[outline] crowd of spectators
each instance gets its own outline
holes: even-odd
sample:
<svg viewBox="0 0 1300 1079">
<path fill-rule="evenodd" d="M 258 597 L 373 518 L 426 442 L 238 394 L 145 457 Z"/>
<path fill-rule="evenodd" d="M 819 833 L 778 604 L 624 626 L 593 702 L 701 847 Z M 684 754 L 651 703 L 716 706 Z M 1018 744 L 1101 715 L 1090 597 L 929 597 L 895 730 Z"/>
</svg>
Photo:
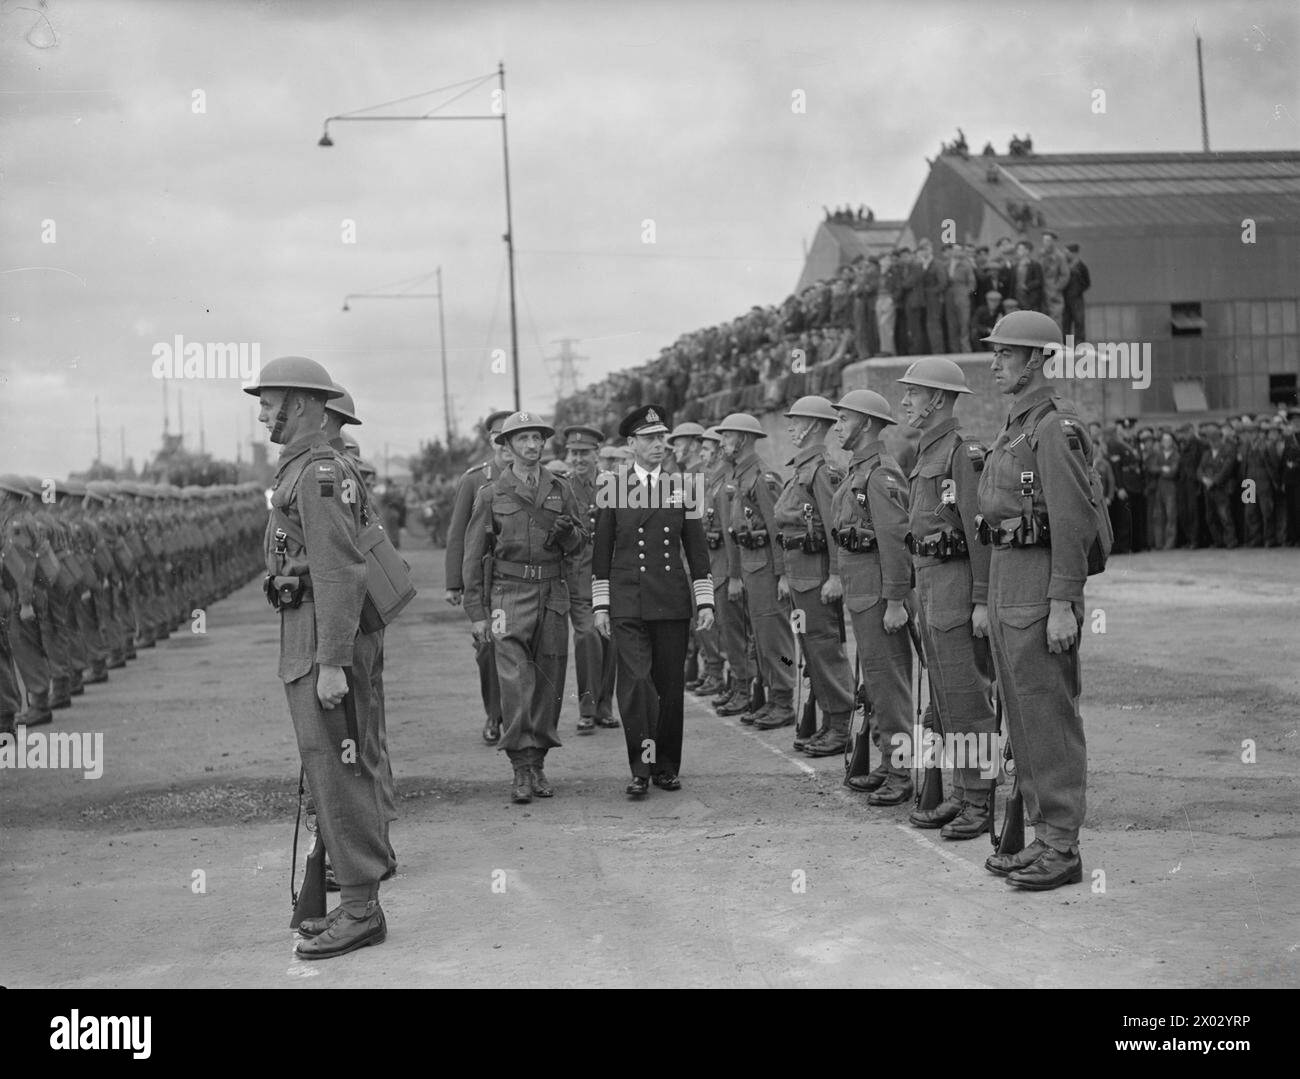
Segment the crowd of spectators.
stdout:
<svg viewBox="0 0 1300 1079">
<path fill-rule="evenodd" d="M 1056 234 L 1045 230 L 1037 256 L 1030 240 L 1003 237 L 993 246 L 943 243 L 937 253 L 930 238 L 921 238 L 915 252 L 905 245 L 881 255 L 860 256 L 829 278 L 815 282 L 779 305 L 757 306 L 732 321 L 685 334 L 652 361 L 615 374 L 558 403 L 557 423 L 593 423 L 609 431 L 626 412 L 649 399 L 660 401 L 680 420 L 705 419 L 737 411 L 757 411 L 807 392 L 834 397 L 840 390 L 840 372 L 847 363 L 870 357 L 978 351 L 998 317 L 1015 309 L 1045 311 L 1079 342 L 1085 340 L 1084 295 L 1092 283 L 1076 243 L 1061 249 Z M 870 210 L 827 210 L 827 221 L 868 222 Z"/>
<path fill-rule="evenodd" d="M 1098 423 L 1091 424 L 1095 464 L 1100 476 L 1115 535 L 1115 553 L 1179 548 L 1300 546 L 1300 448 L 1293 420 L 1284 409 L 1274 416 L 1245 417 L 1168 426 L 1134 428 L 1131 422 L 1118 422 L 1106 433 Z"/>
</svg>

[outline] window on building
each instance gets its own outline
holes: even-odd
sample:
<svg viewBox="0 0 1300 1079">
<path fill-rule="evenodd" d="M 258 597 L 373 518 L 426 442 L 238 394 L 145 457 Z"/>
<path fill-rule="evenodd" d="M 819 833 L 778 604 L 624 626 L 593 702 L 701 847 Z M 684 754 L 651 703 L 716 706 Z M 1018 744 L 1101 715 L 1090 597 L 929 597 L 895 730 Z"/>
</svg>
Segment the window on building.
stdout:
<svg viewBox="0 0 1300 1079">
<path fill-rule="evenodd" d="M 1200 336 L 1208 325 L 1202 315 L 1201 302 L 1185 302 L 1171 305 L 1171 315 L 1172 335 L 1177 336 Z"/>
<path fill-rule="evenodd" d="M 1172 387 L 1175 410 L 1179 412 L 1202 412 L 1208 409 L 1204 384 L 1201 379 L 1175 380 Z"/>
<path fill-rule="evenodd" d="M 1277 374 L 1269 376 L 1269 400 L 1272 405 L 1285 405 L 1291 407 L 1300 407 L 1300 391 L 1297 386 L 1297 374 Z"/>
</svg>

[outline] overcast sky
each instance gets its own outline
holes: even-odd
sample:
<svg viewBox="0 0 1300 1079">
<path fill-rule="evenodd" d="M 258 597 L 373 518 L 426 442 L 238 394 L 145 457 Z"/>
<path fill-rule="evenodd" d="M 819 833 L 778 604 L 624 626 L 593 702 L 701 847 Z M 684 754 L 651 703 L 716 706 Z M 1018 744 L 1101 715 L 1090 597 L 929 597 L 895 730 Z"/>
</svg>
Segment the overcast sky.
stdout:
<svg viewBox="0 0 1300 1079">
<path fill-rule="evenodd" d="M 566 337 L 587 360 L 579 384 L 651 357 L 681 334 L 788 295 L 825 205 L 867 203 L 879 217 L 906 217 L 940 143 L 960 124 L 974 149 L 1031 132 L 1037 152 L 1200 149 L 1193 27 L 1203 34 L 1213 149 L 1293 149 L 1300 145 L 1300 10 L 1294 2 L 1101 4 L 688 2 L 654 3 L 243 2 L 3 0 L 0 20 L 0 469 L 58 477 L 87 466 L 95 455 L 94 398 L 100 399 L 105 462 L 118 464 L 120 428 L 136 465 L 159 446 L 164 386 L 152 376 L 154 344 L 171 340 L 259 343 L 263 362 L 282 354 L 309 354 L 352 390 L 366 424 L 358 433 L 367 456 L 408 453 L 444 431 L 434 301 L 359 301 L 344 314 L 342 298 L 443 269 L 451 394 L 460 427 L 511 401 L 510 374 L 492 372 L 492 349 L 509 350 L 500 133 L 496 123 L 337 123 L 333 149 L 317 148 L 323 118 L 487 74 L 505 60 L 519 289 L 518 325 L 524 407 L 550 409 L 556 390 L 544 358 Z M 265 438 L 236 382 L 170 382 L 172 431 L 181 392 L 186 444 L 197 448 L 201 409 L 209 452 L 233 460 L 237 442 Z M 490 112 L 492 82 L 445 112 Z M 386 110 L 426 112 L 445 94 Z M 1093 89 L 1106 90 L 1107 112 L 1091 112 Z M 355 221 L 356 243 L 344 243 L 343 221 Z M 655 244 L 642 243 L 644 221 L 654 221 Z"/>
</svg>

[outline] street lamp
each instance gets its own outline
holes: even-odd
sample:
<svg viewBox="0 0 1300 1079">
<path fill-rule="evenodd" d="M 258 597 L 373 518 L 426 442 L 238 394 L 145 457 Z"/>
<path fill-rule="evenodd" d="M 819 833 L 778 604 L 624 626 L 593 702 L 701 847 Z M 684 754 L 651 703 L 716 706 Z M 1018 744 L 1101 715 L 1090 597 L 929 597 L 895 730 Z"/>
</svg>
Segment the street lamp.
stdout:
<svg viewBox="0 0 1300 1079">
<path fill-rule="evenodd" d="M 510 326 L 514 406 L 516 411 L 522 408 L 521 402 L 516 305 L 515 258 L 513 239 L 512 212 L 505 98 L 505 75 L 503 62 L 499 62 L 495 76 L 499 84 L 500 110 L 489 114 L 451 116 L 419 115 L 385 116 L 364 116 L 355 114 L 412 99 L 406 98 L 361 109 L 351 113 L 327 117 L 324 122 L 322 135 L 317 144 L 321 147 L 331 147 L 335 144 L 330 136 L 330 124 L 336 122 L 365 121 L 436 121 L 485 120 L 500 121 L 502 138 L 506 229 L 503 239 L 507 247 L 509 287 Z M 490 74 L 473 80 L 467 80 L 468 88 L 443 104 L 448 104 L 494 76 Z M 419 97 L 439 91 L 428 91 L 412 97 Z"/>
<path fill-rule="evenodd" d="M 436 271 L 437 291 L 433 293 L 356 293 L 345 296 L 342 307 L 343 312 L 350 312 L 349 300 L 362 299 L 391 300 L 427 299 L 437 299 L 442 383 L 447 446 L 450 451 L 452 435 L 450 400 L 448 382 L 443 304 L 443 293 L 441 267 L 437 267 Z"/>
</svg>

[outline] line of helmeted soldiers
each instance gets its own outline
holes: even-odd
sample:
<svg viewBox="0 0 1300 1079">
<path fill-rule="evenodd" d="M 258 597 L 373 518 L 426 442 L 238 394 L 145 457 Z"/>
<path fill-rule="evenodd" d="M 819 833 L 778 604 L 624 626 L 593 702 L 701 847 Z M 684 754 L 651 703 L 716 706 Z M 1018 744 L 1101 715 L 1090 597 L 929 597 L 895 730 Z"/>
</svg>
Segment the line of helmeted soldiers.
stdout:
<svg viewBox="0 0 1300 1079">
<path fill-rule="evenodd" d="M 193 616 L 261 572 L 261 541 L 266 519 L 265 496 L 257 484 L 180 487 L 129 481 L 44 479 L 0 474 L 0 561 L 3 567 L 0 589 L 0 732 L 13 730 L 16 719 L 29 727 L 51 722 L 53 710 L 69 707 L 86 685 L 107 682 L 109 673 L 192 620 Z"/>
<path fill-rule="evenodd" d="M 763 731 L 800 724 L 793 746 L 813 758 L 850 752 L 848 783 L 876 805 L 899 805 L 915 795 L 911 768 L 891 765 L 888 753 L 871 769 L 866 744 L 852 753 L 849 726 L 857 703 L 869 701 L 876 745 L 889 746 L 892 734 L 912 734 L 914 647 L 962 678 L 950 692 L 950 721 L 964 731 L 994 733 L 992 666 L 986 641 L 970 637 L 971 605 L 986 602 L 988 548 L 968 552 L 961 509 L 971 515 L 985 449 L 960 435 L 951 419 L 929 433 L 930 460 L 908 480 L 885 450 L 881 432 L 896 421 L 887 399 L 871 390 L 852 390 L 837 403 L 816 395 L 799 398 L 785 414 L 795 451 L 788 480 L 762 460 L 755 446 L 768 435 L 757 417 L 737 412 L 708 429 L 697 423 L 679 423 L 667 437 L 673 454 L 663 470 L 698 474 L 717 616 L 710 631 L 694 631 L 686 689 L 710 701 L 717 712 Z M 614 665 L 610 645 L 574 617 L 575 653 L 580 703 L 579 733 L 618 724 L 612 711 Z M 630 455 L 594 428 L 577 424 L 562 431 L 562 455 L 545 466 L 568 479 L 595 520 L 596 458 L 599 472 L 627 470 Z M 914 812 L 915 825 L 943 828 L 945 838 L 973 838 L 988 830 L 993 779 L 972 768 L 959 768 L 954 791 L 940 808 Z M 468 471 L 460 485 L 447 554 L 448 600 L 459 602 L 464 531 L 474 491 L 509 463 L 499 449 L 496 459 Z M 918 401 L 969 392 L 959 365 L 937 356 L 916 362 L 900 382 L 915 389 Z M 929 570 L 927 598 L 940 593 L 966 631 L 953 635 L 952 619 L 939 619 L 924 646 L 910 634 L 909 609 L 928 605 L 913 595 L 913 561 Z M 489 643 L 477 644 L 486 721 L 483 740 L 496 745 L 502 724 Z M 847 475 L 826 456 L 832 430 L 852 458 Z M 845 606 L 854 625 L 858 664 L 856 673 L 846 655 Z M 496 436 L 507 413 L 499 411 L 485 421 L 490 438 Z M 805 672 L 812 690 L 808 707 L 795 698 Z M 818 710 L 823 718 L 815 730 L 799 719 Z M 919 426 L 934 406 L 917 405 Z M 936 724 L 932 705 L 925 726 Z"/>
</svg>

